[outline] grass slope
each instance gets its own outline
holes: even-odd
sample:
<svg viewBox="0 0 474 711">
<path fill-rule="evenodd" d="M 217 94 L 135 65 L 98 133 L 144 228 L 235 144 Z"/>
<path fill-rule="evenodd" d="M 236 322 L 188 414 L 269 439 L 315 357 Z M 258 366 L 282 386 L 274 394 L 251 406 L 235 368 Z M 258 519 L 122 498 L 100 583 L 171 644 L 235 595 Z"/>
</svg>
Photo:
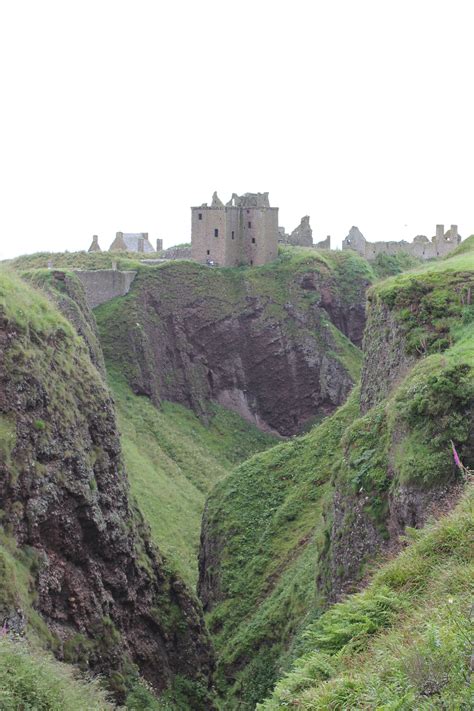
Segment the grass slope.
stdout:
<svg viewBox="0 0 474 711">
<path fill-rule="evenodd" d="M 215 483 L 229 473 L 235 465 L 259 451 L 275 444 L 275 438 L 258 430 L 237 415 L 217 406 L 213 406 L 214 414 L 207 426 L 186 407 L 165 401 L 159 411 L 146 397 L 134 395 L 123 378 L 111 369 L 109 373 L 109 382 L 115 398 L 124 457 L 132 493 L 151 528 L 152 537 L 161 550 L 189 584 L 194 588 L 197 577 L 197 559 L 201 520 L 205 498 Z"/>
<path fill-rule="evenodd" d="M 334 606 L 308 627 L 303 635 L 305 652 L 298 660 L 291 671 L 279 681 L 271 698 L 256 707 L 262 711 L 290 708 L 312 711 L 366 709 L 394 711 L 449 709 L 467 710 L 472 708 L 472 689 L 469 682 L 469 673 L 473 634 L 472 599 L 474 591 L 474 486 L 470 482 L 461 502 L 451 514 L 420 531 L 410 530 L 407 537 L 408 547 L 392 561 L 381 567 L 366 590 Z"/>
<path fill-rule="evenodd" d="M 226 543 L 220 573 L 220 584 L 224 599 L 207 617 L 218 655 L 217 685 L 226 698 L 224 709 L 253 708 L 263 693 L 271 688 L 290 643 L 302 627 L 305 618 L 317 605 L 314 582 L 317 570 L 316 566 L 317 552 L 324 544 L 324 530 L 321 524 L 322 512 L 330 497 L 329 482 L 335 450 L 344 431 L 357 414 L 358 400 L 355 392 L 346 404 L 309 433 L 255 456 L 215 488 L 208 502 L 207 523 L 209 534 Z"/>
<path fill-rule="evenodd" d="M 218 653 L 217 683 L 226 709 L 252 709 L 269 692 L 274 681 L 300 652 L 309 648 L 302 631 L 312 617 L 319 618 L 325 607 L 325 587 L 316 587 L 315 578 L 325 578 L 331 551 L 331 504 L 335 491 L 355 502 L 365 500 L 361 514 L 373 522 L 382 539 L 389 535 L 386 527 L 389 498 L 408 485 L 426 492 L 443 482 L 448 486 L 460 480 L 453 467 L 450 443 L 453 439 L 466 465 L 474 467 L 474 443 L 472 425 L 474 414 L 474 306 L 470 291 L 474 275 L 474 253 L 466 253 L 381 282 L 373 289 L 371 300 L 382 300 L 401 324 L 407 345 L 418 354 L 418 362 L 382 403 L 361 416 L 356 392 L 336 413 L 306 435 L 251 458 L 215 488 L 208 502 L 207 536 L 221 547 L 219 569 L 210 571 L 221 585 L 218 600 L 207 619 Z M 349 509 L 337 534 L 343 547 L 349 548 L 356 543 L 357 527 Z M 283 693 L 286 682 L 282 682 L 272 708 L 298 706 L 299 695 L 292 692 L 287 702 Z M 329 704 L 303 708 L 382 708 L 360 704 L 337 705 L 336 695 Z M 388 600 L 380 599 L 375 608 L 388 606 L 388 618 L 399 611 L 388 590 Z M 467 589 L 463 587 L 453 604 L 460 617 L 465 606 Z M 349 617 L 337 625 L 338 630 L 350 629 Z M 304 666 L 301 676 L 310 678 L 311 668 Z M 358 571 L 359 580 L 365 574 L 364 559 Z M 439 558 L 440 572 L 450 554 Z M 425 569 L 425 584 L 429 585 L 429 569 Z M 464 559 L 458 575 L 465 576 Z M 457 637 L 453 626 L 448 635 Z M 464 545 L 473 541 L 465 536 Z M 447 617 L 442 625 L 451 626 Z M 461 517 L 465 526 L 466 512 Z M 396 654 L 395 646 L 388 651 Z"/>
</svg>

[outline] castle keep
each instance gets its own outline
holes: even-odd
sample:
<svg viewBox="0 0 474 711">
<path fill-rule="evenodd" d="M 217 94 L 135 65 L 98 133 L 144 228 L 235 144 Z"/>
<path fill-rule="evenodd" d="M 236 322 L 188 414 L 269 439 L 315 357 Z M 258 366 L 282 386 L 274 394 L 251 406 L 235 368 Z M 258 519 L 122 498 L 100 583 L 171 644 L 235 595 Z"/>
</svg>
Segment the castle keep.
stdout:
<svg viewBox="0 0 474 711">
<path fill-rule="evenodd" d="M 198 207 L 192 207 L 192 229 L 191 233 L 192 249 L 192 258 L 201 263 L 218 266 L 263 265 L 276 259 L 278 252 L 278 207 L 270 207 L 268 193 L 249 193 L 239 196 L 234 193 L 230 201 L 224 205 L 215 192 L 210 206 L 206 203 Z"/>
</svg>

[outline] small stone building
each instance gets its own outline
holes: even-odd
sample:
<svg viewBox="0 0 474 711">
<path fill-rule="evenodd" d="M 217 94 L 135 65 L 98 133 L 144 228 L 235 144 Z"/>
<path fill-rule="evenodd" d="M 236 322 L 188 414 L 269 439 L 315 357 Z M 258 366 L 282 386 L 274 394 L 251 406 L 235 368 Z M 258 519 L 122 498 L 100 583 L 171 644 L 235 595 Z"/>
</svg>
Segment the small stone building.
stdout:
<svg viewBox="0 0 474 711">
<path fill-rule="evenodd" d="M 206 203 L 198 207 L 192 207 L 191 251 L 193 259 L 198 262 L 215 266 L 263 265 L 276 259 L 278 252 L 278 207 L 270 207 L 268 193 L 249 193 L 239 196 L 234 193 L 230 201 L 224 205 L 215 192 L 210 206 Z"/>
</svg>

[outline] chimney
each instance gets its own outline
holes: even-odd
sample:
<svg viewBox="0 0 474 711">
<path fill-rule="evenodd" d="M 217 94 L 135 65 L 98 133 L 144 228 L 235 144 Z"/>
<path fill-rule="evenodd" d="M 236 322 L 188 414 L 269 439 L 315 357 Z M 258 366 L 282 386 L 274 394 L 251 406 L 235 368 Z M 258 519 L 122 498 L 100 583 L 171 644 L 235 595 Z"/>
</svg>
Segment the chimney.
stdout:
<svg viewBox="0 0 474 711">
<path fill-rule="evenodd" d="M 459 241 L 458 230 L 458 226 L 452 224 L 450 229 L 450 233 L 451 241 L 457 244 Z"/>
<path fill-rule="evenodd" d="M 157 252 L 161 252 L 163 249 L 163 239 L 159 239 L 159 237 L 156 241 L 156 250 Z"/>
<path fill-rule="evenodd" d="M 93 235 L 93 244 L 94 246 L 98 246 L 98 235 Z"/>
<path fill-rule="evenodd" d="M 140 237 L 138 237 L 138 252 L 144 252 L 144 237 L 142 236 Z"/>
<path fill-rule="evenodd" d="M 444 238 L 444 225 L 442 224 L 437 224 L 436 227 L 436 239 L 439 240 L 443 240 Z"/>
</svg>

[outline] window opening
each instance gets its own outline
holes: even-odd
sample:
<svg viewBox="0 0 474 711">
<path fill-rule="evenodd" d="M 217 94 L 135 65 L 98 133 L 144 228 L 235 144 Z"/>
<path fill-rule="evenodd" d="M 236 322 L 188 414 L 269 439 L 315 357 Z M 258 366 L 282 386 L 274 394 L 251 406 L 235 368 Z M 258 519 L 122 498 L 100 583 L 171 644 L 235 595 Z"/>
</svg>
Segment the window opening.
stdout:
<svg viewBox="0 0 474 711">
<path fill-rule="evenodd" d="M 252 243 L 255 244 L 256 242 L 255 238 L 252 238 Z"/>
<path fill-rule="evenodd" d="M 219 236 L 219 232 L 218 228 L 215 228 L 214 231 L 214 236 L 217 237 Z"/>
<path fill-rule="evenodd" d="M 202 213 L 198 213 L 198 219 L 201 220 L 202 220 Z"/>
</svg>

